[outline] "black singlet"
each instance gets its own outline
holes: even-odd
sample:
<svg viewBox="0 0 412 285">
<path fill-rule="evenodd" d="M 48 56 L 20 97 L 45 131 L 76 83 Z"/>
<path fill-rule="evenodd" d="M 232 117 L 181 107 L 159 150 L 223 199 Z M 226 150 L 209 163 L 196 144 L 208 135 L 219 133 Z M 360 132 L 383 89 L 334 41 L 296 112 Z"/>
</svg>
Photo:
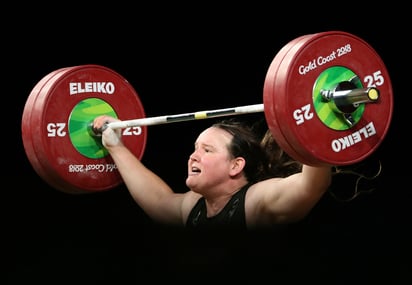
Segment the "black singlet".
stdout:
<svg viewBox="0 0 412 285">
<path fill-rule="evenodd" d="M 200 198 L 191 211 L 187 220 L 186 225 L 187 228 L 218 228 L 222 226 L 226 228 L 231 228 L 246 229 L 245 206 L 245 196 L 248 189 L 250 185 L 246 185 L 236 192 L 222 210 L 221 212 L 214 216 L 209 218 L 207 217 L 207 213 L 205 199 L 204 197 Z"/>
</svg>

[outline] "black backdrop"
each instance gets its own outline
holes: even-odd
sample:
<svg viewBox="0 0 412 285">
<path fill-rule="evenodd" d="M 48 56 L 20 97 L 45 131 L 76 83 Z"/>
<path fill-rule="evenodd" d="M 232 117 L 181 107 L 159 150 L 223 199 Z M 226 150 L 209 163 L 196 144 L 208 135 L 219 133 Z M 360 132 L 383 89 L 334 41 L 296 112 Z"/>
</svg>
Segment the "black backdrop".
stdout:
<svg viewBox="0 0 412 285">
<path fill-rule="evenodd" d="M 127 284 L 148 279 L 154 281 L 215 281 L 225 277 L 232 281 L 254 282 L 287 280 L 324 281 L 330 284 L 344 284 L 362 281 L 391 280 L 396 284 L 409 277 L 410 264 L 409 203 L 411 196 L 406 178 L 410 153 L 407 145 L 408 97 L 401 77 L 408 68 L 408 50 L 401 35 L 406 26 L 400 17 L 389 23 L 385 20 L 387 11 L 371 11 L 366 7 L 345 7 L 338 11 L 319 7 L 285 8 L 261 7 L 255 10 L 248 7 L 167 7 L 163 5 L 148 10 L 124 5 L 101 7 L 91 10 L 73 6 L 50 11 L 51 7 L 33 7 L 33 12 L 25 17 L 11 10 L 12 20 L 4 25 L 3 84 L 6 88 L 2 142 L 4 153 L 2 202 L 5 222 L 3 231 L 8 284 L 25 284 L 37 281 L 52 284 Z M 237 233 L 190 233 L 180 230 L 155 226 L 134 202 L 123 187 L 92 195 L 68 195 L 52 188 L 36 175 L 25 154 L 21 138 L 21 118 L 26 99 L 33 87 L 43 76 L 59 68 L 85 64 L 99 64 L 113 69 L 130 81 L 138 93 L 148 116 L 153 116 L 262 103 L 263 81 L 268 67 L 275 55 L 287 42 L 301 35 L 334 30 L 345 31 L 357 35 L 372 45 L 384 61 L 390 74 L 394 91 L 394 114 L 389 132 L 377 151 L 363 163 L 364 170 L 376 167 L 376 160 L 382 161 L 383 173 L 369 184 L 375 190 L 348 202 L 340 202 L 327 193 L 304 222 L 280 230 L 253 232 L 246 235 Z M 197 121 L 150 127 L 148 140 L 143 161 L 179 191 L 184 191 L 187 157 L 191 151 L 194 138 L 210 121 Z M 353 180 L 334 182 L 334 188 L 340 191 L 354 191 Z"/>
</svg>

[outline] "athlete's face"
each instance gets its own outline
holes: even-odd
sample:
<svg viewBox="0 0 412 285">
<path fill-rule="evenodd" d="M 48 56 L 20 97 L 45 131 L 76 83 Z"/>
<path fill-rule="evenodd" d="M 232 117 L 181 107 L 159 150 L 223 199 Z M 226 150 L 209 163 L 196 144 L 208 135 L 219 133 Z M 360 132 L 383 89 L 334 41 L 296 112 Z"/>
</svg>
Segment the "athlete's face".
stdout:
<svg viewBox="0 0 412 285">
<path fill-rule="evenodd" d="M 233 158 L 228 151 L 228 147 L 232 139 L 232 135 L 222 129 L 211 127 L 202 132 L 198 137 L 195 143 L 195 147 L 194 151 L 190 156 L 188 162 L 188 176 L 185 184 L 195 192 L 200 192 L 224 182 L 230 178 L 230 172 L 233 165 Z"/>
</svg>

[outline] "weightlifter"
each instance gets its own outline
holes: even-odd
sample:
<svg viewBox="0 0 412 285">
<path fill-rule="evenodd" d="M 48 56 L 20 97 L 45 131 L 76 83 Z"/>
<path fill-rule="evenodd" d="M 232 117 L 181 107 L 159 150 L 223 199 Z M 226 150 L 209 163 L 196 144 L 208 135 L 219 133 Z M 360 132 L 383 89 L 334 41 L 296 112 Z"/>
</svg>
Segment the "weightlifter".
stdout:
<svg viewBox="0 0 412 285">
<path fill-rule="evenodd" d="M 102 143 L 114 160 L 128 190 L 134 199 L 150 218 L 162 224 L 185 226 L 189 228 L 215 228 L 221 226 L 226 228 L 249 229 L 296 222 L 304 218 L 311 210 L 330 186 L 332 178 L 332 167 L 327 166 L 317 167 L 305 165 L 291 159 L 276 143 L 268 129 L 262 139 L 253 128 L 245 123 L 231 119 L 215 123 L 200 133 L 195 142 L 193 152 L 188 159 L 188 174 L 186 180 L 187 192 L 177 193 L 161 178 L 147 167 L 123 144 L 120 129 L 104 128 L 105 124 L 118 121 L 118 119 L 105 115 L 94 118 L 93 128 L 102 130 Z"/>
</svg>

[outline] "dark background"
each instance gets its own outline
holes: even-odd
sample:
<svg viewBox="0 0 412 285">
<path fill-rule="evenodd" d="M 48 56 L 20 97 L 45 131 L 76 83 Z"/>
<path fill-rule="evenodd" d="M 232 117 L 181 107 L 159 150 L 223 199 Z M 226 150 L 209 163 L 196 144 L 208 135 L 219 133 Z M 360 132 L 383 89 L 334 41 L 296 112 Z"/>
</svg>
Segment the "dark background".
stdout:
<svg viewBox="0 0 412 285">
<path fill-rule="evenodd" d="M 4 211 L 3 245 L 8 284 L 26 284 L 38 281 L 44 284 L 130 284 L 148 279 L 154 281 L 216 281 L 223 278 L 232 282 L 243 281 L 253 283 L 285 281 L 313 281 L 337 284 L 388 280 L 396 284 L 411 278 L 409 212 L 411 198 L 408 174 L 410 153 L 407 144 L 409 98 L 403 80 L 404 68 L 409 69 L 409 50 L 401 35 L 407 26 L 400 16 L 388 21 L 389 11 L 372 10 L 368 7 L 343 7 L 337 10 L 328 6 L 302 7 L 245 6 L 221 7 L 160 6 L 142 9 L 126 5 L 104 6 L 88 9 L 72 3 L 67 7 L 24 7 L 32 13 L 22 16 L 17 10 L 10 10 L 12 20 L 4 24 L 3 57 L 3 84 L 6 88 L 2 141 L 4 153 L 2 202 Z M 374 189 L 349 202 L 337 200 L 327 193 L 303 222 L 283 229 L 258 231 L 245 234 L 229 232 L 195 233 L 154 225 L 131 198 L 124 187 L 89 195 L 70 195 L 53 189 L 36 174 L 26 156 L 21 138 L 21 120 L 25 102 L 33 87 L 42 77 L 59 68 L 87 64 L 98 64 L 111 68 L 126 78 L 135 88 L 143 104 L 147 116 L 153 116 L 262 103 L 263 82 L 269 65 L 279 50 L 290 41 L 302 35 L 334 30 L 352 33 L 367 41 L 383 59 L 391 77 L 394 93 L 394 110 L 391 126 L 385 139 L 376 151 L 362 163 L 361 168 L 369 171 L 377 167 L 376 161 L 382 161 L 381 176 L 365 184 L 363 190 Z M 150 127 L 143 162 L 179 191 L 185 190 L 186 162 L 196 135 L 211 122 L 206 120 Z M 353 177 L 347 180 L 335 180 L 332 187 L 336 193 L 353 193 L 355 185 Z"/>
</svg>

